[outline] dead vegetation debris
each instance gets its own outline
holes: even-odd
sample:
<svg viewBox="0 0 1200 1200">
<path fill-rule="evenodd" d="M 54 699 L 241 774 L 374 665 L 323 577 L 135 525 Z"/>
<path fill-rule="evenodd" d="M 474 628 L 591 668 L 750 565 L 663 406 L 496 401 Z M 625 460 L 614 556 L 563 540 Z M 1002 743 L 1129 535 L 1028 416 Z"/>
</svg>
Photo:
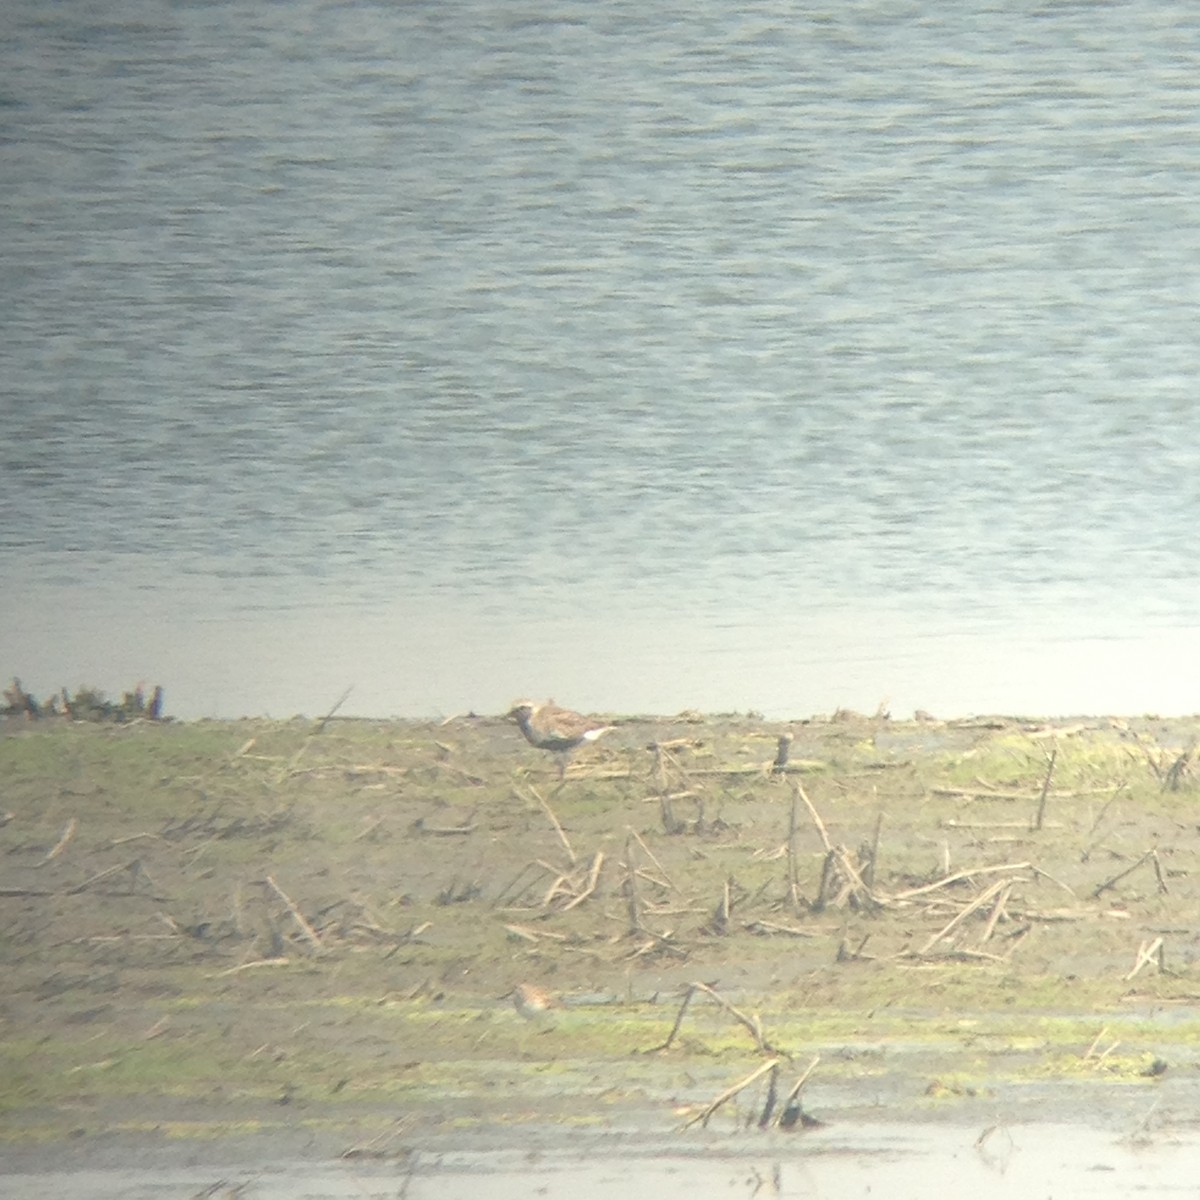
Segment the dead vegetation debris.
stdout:
<svg viewBox="0 0 1200 1200">
<path fill-rule="evenodd" d="M 1001 1004 L 1000 988 L 1048 988 L 1068 973 L 1118 1002 L 1132 987 L 1165 999 L 1196 990 L 1198 971 L 1177 946 L 1200 918 L 1200 844 L 1194 836 L 1192 728 L 1074 722 L 1053 734 L 1040 723 L 896 723 L 877 715 L 774 729 L 752 721 L 623 723 L 594 767 L 576 763 L 561 781 L 531 772 L 508 725 L 470 717 L 442 724 L 342 722 L 329 713 L 321 722 L 159 724 L 132 739 L 62 722 L 10 738 L 2 829 L 8 933 L 0 965 L 17 982 L 38 949 L 40 978 L 83 979 L 98 961 L 178 983 L 180 965 L 228 987 L 352 986 L 360 997 L 456 998 L 486 1006 L 527 974 L 577 993 L 602 991 L 633 1007 L 649 994 L 682 995 L 672 1027 L 654 1053 L 694 1054 L 716 1019 L 737 1049 L 762 1061 L 688 1121 L 702 1124 L 753 1086 L 767 1089 L 744 1122 L 762 1128 L 806 1128 L 800 1090 L 784 1076 L 806 1048 L 757 999 L 789 989 L 800 1005 L 813 993 L 867 1007 L 878 994 L 919 1004 L 928 979 L 955 979 L 982 1004 Z M 537 1038 L 529 1053 L 552 1053 L 552 1038 Z"/>
<path fill-rule="evenodd" d="M 65 687 L 43 700 L 39 700 L 14 677 L 10 686 L 3 691 L 4 704 L 0 711 L 0 716 L 38 720 L 60 718 L 79 721 L 126 723 L 138 720 L 159 721 L 164 719 L 164 688 L 155 685 L 147 697 L 146 685 L 139 683 L 131 690 L 124 692 L 120 700 L 110 700 L 103 691 L 91 686 L 81 686 L 71 693 Z"/>
</svg>

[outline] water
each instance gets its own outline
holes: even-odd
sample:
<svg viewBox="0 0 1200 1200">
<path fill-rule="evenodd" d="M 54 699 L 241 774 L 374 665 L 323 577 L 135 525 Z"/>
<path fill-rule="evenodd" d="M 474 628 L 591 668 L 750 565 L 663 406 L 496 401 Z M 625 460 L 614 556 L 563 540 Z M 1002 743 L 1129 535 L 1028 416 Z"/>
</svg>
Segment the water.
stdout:
<svg viewBox="0 0 1200 1200">
<path fill-rule="evenodd" d="M 520 1200 L 531 1195 L 599 1200 L 618 1191 L 634 1200 L 674 1200 L 804 1196 L 838 1200 L 884 1195 L 899 1200 L 925 1200 L 933 1186 L 954 1193 L 966 1188 L 979 1200 L 1004 1200 L 1015 1195 L 1084 1197 L 1109 1200 L 1134 1194 L 1152 1197 L 1194 1196 L 1196 1138 L 1190 1131 L 1136 1138 L 1079 1126 L 1043 1123 L 975 1129 L 946 1126 L 898 1125 L 834 1130 L 770 1140 L 749 1134 L 697 1144 L 696 1138 L 595 1138 L 568 1152 L 536 1147 L 536 1131 L 523 1131 L 529 1145 L 502 1151 L 418 1151 L 386 1163 L 288 1160 L 261 1155 L 249 1167 L 204 1147 L 164 1162 L 161 1150 L 138 1153 L 110 1145 L 80 1164 L 71 1153 L 4 1171 L 5 1194 L 16 1200 L 54 1195 L 64 1200 L 109 1200 L 237 1193 L 239 1188 L 265 1200 L 355 1200 L 363 1196 L 406 1196 L 418 1200 L 473 1200 L 483 1191 L 499 1200 Z"/>
<path fill-rule="evenodd" d="M 1196 137 L 1200 129 L 1200 18 L 1184 3 L 958 5 L 857 2 L 806 15 L 785 4 L 488 4 L 254 3 L 57 5 L 11 0 L 0 16 L 0 475 L 0 668 L 39 692 L 85 682 L 119 690 L 141 677 L 167 685 L 169 711 L 182 715 L 322 711 L 353 683 L 345 712 L 496 711 L 524 692 L 595 710 L 756 709 L 787 717 L 844 706 L 944 711 L 1196 711 L 1200 652 L 1195 535 L 1200 458 Z"/>
</svg>

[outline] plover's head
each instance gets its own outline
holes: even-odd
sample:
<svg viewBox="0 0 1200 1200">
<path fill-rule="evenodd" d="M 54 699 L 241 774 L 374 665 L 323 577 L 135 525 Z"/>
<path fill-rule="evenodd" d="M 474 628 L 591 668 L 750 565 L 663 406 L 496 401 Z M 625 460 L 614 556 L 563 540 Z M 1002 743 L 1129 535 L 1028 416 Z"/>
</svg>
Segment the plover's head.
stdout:
<svg viewBox="0 0 1200 1200">
<path fill-rule="evenodd" d="M 514 701 L 507 715 L 508 717 L 519 721 L 531 719 L 536 711 L 538 706 L 532 702 L 527 700 Z"/>
</svg>

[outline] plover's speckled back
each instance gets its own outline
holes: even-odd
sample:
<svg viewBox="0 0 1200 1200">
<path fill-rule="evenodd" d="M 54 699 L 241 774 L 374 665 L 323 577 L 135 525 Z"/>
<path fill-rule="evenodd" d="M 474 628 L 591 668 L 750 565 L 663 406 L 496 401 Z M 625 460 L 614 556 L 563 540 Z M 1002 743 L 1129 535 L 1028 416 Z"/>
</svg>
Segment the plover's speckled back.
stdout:
<svg viewBox="0 0 1200 1200">
<path fill-rule="evenodd" d="M 560 777 L 565 774 L 566 760 L 571 751 L 582 743 L 595 740 L 614 727 L 601 721 L 550 704 L 538 705 L 528 701 L 517 701 L 507 714 L 516 721 L 527 741 L 537 748 L 553 752 L 560 756 Z"/>
</svg>

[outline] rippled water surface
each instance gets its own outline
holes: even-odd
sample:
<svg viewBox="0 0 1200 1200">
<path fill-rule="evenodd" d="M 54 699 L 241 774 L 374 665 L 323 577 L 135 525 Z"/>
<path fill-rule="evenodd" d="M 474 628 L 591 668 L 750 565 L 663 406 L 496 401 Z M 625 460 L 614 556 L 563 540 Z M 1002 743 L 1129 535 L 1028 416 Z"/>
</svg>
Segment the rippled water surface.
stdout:
<svg viewBox="0 0 1200 1200">
<path fill-rule="evenodd" d="M 786 716 L 831 708 L 1195 711 L 1200 644 L 1195 527 L 1200 487 L 1198 142 L 1200 17 L 1185 3 L 851 4 L 803 14 L 784 4 L 251 3 L 60 5 L 10 0 L 0 18 L 0 479 L 0 660 L 32 688 L 161 680 L 180 714 L 322 710 L 354 683 L 347 712 L 494 710 L 524 691 L 595 709 L 759 708 Z"/>
</svg>

